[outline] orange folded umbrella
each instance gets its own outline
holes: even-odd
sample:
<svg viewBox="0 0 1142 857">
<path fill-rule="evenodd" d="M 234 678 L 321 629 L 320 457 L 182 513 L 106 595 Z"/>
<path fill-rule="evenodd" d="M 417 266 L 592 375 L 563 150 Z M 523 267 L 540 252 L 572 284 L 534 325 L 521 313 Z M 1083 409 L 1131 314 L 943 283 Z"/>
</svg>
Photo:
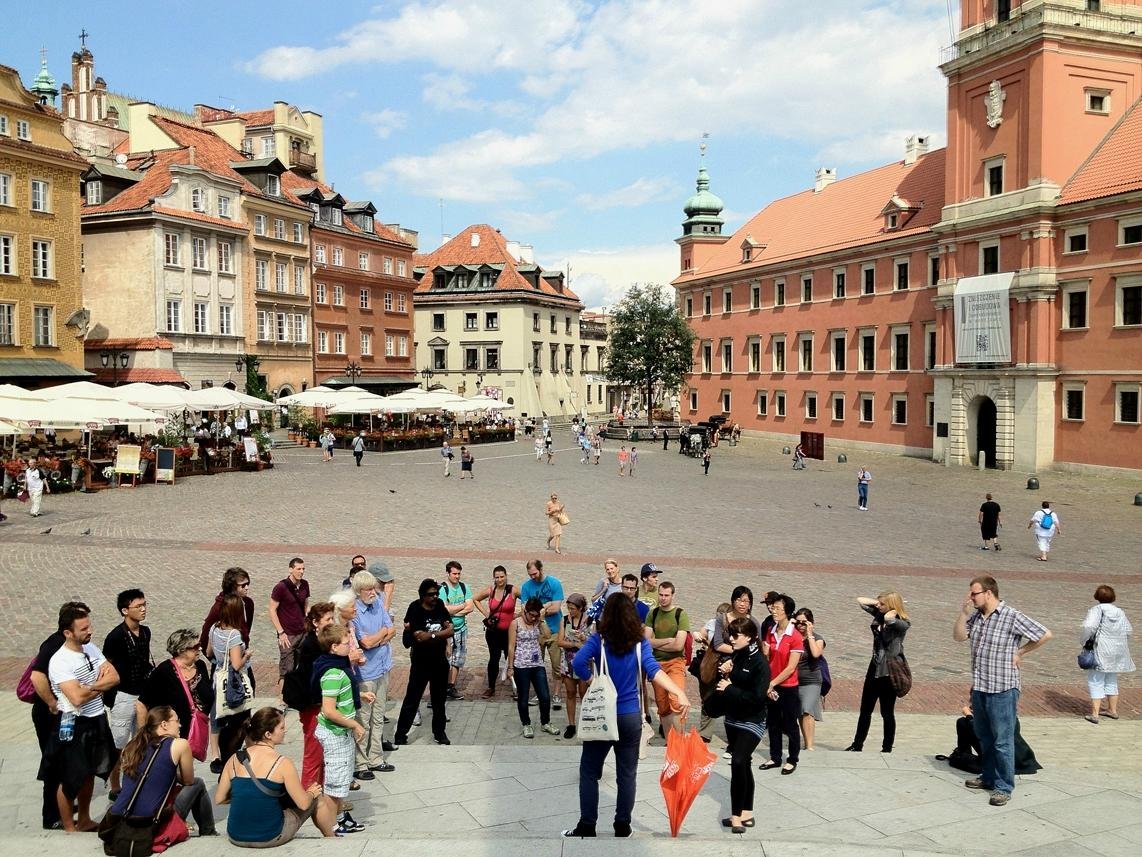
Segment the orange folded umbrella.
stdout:
<svg viewBox="0 0 1142 857">
<path fill-rule="evenodd" d="M 693 802 L 706 782 L 716 762 L 716 757 L 702 740 L 697 729 L 692 727 L 686 735 L 673 728 L 668 734 L 665 759 L 660 777 L 660 784 L 666 803 L 672 837 L 677 837 L 683 821 Z"/>
</svg>

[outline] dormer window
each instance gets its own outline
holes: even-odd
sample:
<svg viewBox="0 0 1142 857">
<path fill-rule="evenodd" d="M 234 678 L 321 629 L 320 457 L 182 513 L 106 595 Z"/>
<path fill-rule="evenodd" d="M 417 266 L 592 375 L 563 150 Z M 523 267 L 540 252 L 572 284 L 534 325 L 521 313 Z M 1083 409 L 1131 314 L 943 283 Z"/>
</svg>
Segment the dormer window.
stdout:
<svg viewBox="0 0 1142 857">
<path fill-rule="evenodd" d="M 252 155 L 254 147 L 253 140 L 252 138 L 247 137 L 242 140 L 241 146 L 241 150 L 244 155 Z"/>
<path fill-rule="evenodd" d="M 193 211 L 200 212 L 205 212 L 206 208 L 205 201 L 205 192 L 200 188 L 194 188 L 191 192 L 191 207 Z"/>
<path fill-rule="evenodd" d="M 266 181 L 266 193 L 275 196 L 280 196 L 280 179 L 277 175 L 269 174 Z"/>
<path fill-rule="evenodd" d="M 340 208 L 334 207 L 329 208 L 330 222 L 334 225 L 342 226 L 342 212 Z"/>
<path fill-rule="evenodd" d="M 887 215 L 886 222 L 886 229 L 891 231 L 897 229 L 899 225 L 899 214 L 894 212 Z"/>
<path fill-rule="evenodd" d="M 99 180 L 87 180 L 85 187 L 86 205 L 98 205 L 102 203 L 102 182 Z"/>
<path fill-rule="evenodd" d="M 371 217 L 366 216 L 361 219 L 360 225 L 365 233 L 374 234 L 374 223 Z"/>
<path fill-rule="evenodd" d="M 742 257 L 741 261 L 744 263 L 750 262 L 752 257 L 752 248 L 748 245 L 744 245 L 742 248 Z"/>
</svg>

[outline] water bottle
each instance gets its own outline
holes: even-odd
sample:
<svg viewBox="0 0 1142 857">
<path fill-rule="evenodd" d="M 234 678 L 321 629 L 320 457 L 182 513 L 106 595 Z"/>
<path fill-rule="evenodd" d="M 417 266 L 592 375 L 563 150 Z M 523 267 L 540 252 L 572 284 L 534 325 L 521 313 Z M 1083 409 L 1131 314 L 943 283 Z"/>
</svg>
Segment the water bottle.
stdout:
<svg viewBox="0 0 1142 857">
<path fill-rule="evenodd" d="M 58 737 L 61 742 L 71 742 L 73 738 L 76 715 L 74 712 L 66 711 L 61 713 Z"/>
</svg>

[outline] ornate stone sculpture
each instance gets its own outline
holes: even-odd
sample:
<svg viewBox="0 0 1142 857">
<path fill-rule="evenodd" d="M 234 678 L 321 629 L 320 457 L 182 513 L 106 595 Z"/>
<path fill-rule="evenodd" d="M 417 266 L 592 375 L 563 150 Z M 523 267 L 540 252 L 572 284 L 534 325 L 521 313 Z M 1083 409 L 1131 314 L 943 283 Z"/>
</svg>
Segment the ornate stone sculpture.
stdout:
<svg viewBox="0 0 1142 857">
<path fill-rule="evenodd" d="M 996 128 L 1003 122 L 1003 103 L 1006 99 L 1007 95 L 998 80 L 993 80 L 990 84 L 985 98 L 986 112 L 986 122 L 989 128 Z"/>
</svg>

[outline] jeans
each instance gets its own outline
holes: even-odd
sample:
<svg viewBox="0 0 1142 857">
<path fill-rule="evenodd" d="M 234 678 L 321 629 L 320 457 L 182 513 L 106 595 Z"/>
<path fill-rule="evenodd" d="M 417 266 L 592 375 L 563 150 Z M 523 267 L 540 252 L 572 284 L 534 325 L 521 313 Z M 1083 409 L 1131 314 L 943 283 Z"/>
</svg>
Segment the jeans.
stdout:
<svg viewBox="0 0 1142 857">
<path fill-rule="evenodd" d="M 487 669 L 488 688 L 494 690 L 497 682 L 501 656 L 506 658 L 508 643 L 508 632 L 495 629 L 485 629 L 485 638 L 489 653 L 489 659 Z"/>
<path fill-rule="evenodd" d="M 1018 700 L 1020 692 L 1016 687 L 999 693 L 986 693 L 972 690 L 972 705 L 974 728 L 980 743 L 982 762 L 981 780 L 987 788 L 1010 795 L 1014 789 L 1014 737 Z"/>
<path fill-rule="evenodd" d="M 868 483 L 858 483 L 858 505 L 862 507 L 867 507 L 868 503 Z"/>
<path fill-rule="evenodd" d="M 206 836 L 216 834 L 212 805 L 212 796 L 206 789 L 203 779 L 196 777 L 191 784 L 183 787 L 173 801 L 173 808 L 183 820 L 192 815 L 200 835 Z"/>
<path fill-rule="evenodd" d="M 799 762 L 800 740 L 799 720 L 801 713 L 800 700 L 798 686 L 788 687 L 779 686 L 775 689 L 779 695 L 777 701 L 768 701 L 767 722 L 769 737 L 770 757 L 772 761 L 780 764 L 782 760 L 782 734 L 788 737 L 788 762 L 795 765 Z M 738 749 L 734 743 L 734 753 Z"/>
<path fill-rule="evenodd" d="M 755 784 L 752 766 L 752 755 L 760 740 L 760 736 L 750 731 L 726 724 L 727 742 L 732 748 L 730 794 L 732 816 L 740 816 L 743 811 L 753 812 L 754 807 Z"/>
<path fill-rule="evenodd" d="M 876 678 L 876 662 L 872 661 L 869 666 L 863 686 L 856 732 L 852 743 L 857 749 L 862 748 L 870 729 L 872 712 L 879 701 L 884 731 L 882 750 L 886 752 L 892 749 L 894 742 L 896 727 L 894 708 L 897 697 L 896 692 L 889 677 Z"/>
<path fill-rule="evenodd" d="M 618 715 L 619 740 L 615 742 L 597 741 L 584 741 L 580 760 L 579 781 L 580 823 L 595 827 L 598 817 L 599 785 L 607 755 L 613 747 L 615 754 L 617 796 L 614 821 L 618 824 L 629 824 L 636 796 L 636 777 L 643 716 L 637 712 Z"/>
<path fill-rule="evenodd" d="M 405 696 L 401 708 L 395 732 L 395 737 L 406 737 L 417 712 L 426 687 L 430 688 L 430 697 L 432 704 L 432 730 L 434 737 L 444 736 L 446 732 L 446 694 L 449 672 L 448 660 L 441 654 L 426 656 L 413 653 Z"/>
<path fill-rule="evenodd" d="M 550 720 L 550 695 L 545 666 L 541 665 L 536 667 L 523 667 L 513 668 L 513 674 L 516 682 L 517 698 L 517 707 L 522 725 L 530 725 L 531 721 L 528 706 L 530 688 L 534 685 L 539 706 L 541 724 L 546 725 Z"/>
</svg>

